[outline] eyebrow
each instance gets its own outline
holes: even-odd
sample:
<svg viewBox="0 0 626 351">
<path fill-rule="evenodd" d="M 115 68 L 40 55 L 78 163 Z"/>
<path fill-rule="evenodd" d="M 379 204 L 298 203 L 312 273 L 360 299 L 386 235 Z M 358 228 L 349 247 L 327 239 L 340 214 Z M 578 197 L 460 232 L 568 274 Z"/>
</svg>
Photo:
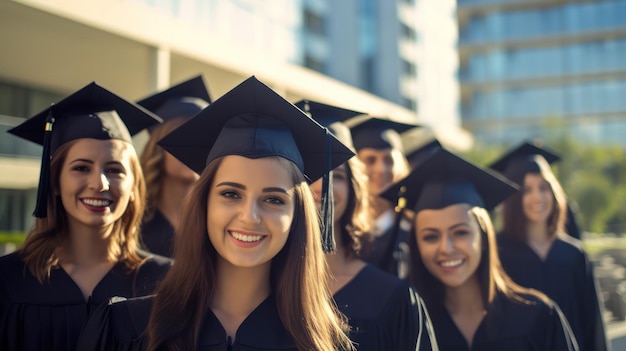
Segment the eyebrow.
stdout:
<svg viewBox="0 0 626 351">
<path fill-rule="evenodd" d="M 244 190 L 246 189 L 246 186 L 238 183 L 232 182 L 222 182 L 218 184 L 217 183 L 216 187 L 227 186 L 229 186 Z M 262 189 L 263 192 L 278 192 L 286 194 L 288 194 L 287 190 L 284 189 L 279 187 L 267 187 Z"/>
<path fill-rule="evenodd" d="M 447 228 L 447 230 L 451 230 L 462 226 L 470 226 L 469 223 L 463 222 L 452 225 L 451 227 Z M 439 228 L 425 227 L 427 228 L 423 228 L 418 232 L 427 231 L 435 231 L 439 232 L 440 231 Z"/>
<path fill-rule="evenodd" d="M 84 159 L 78 158 L 80 159 L 75 159 L 69 162 L 69 164 L 72 164 L 78 162 L 83 162 L 91 164 L 94 164 L 94 161 L 88 159 Z M 122 163 L 118 161 L 109 161 L 104 164 L 109 165 L 113 164 L 116 165 L 124 166 L 123 163 Z"/>
</svg>

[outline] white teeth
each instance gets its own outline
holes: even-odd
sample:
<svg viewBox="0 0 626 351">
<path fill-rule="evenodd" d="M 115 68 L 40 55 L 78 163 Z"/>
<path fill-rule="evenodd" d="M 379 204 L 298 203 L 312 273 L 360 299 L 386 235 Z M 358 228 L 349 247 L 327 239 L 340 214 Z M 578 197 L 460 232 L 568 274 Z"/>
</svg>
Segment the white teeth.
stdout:
<svg viewBox="0 0 626 351">
<path fill-rule="evenodd" d="M 90 206 L 99 207 L 104 207 L 109 206 L 112 202 L 108 200 L 88 199 L 82 199 L 82 202 Z"/>
<path fill-rule="evenodd" d="M 454 267 L 460 265 L 463 261 L 463 259 L 457 259 L 459 260 L 444 261 L 440 263 L 441 266 L 446 267 Z"/>
<path fill-rule="evenodd" d="M 247 235 L 236 232 L 231 232 L 231 234 L 235 239 L 246 242 L 255 242 L 260 240 L 264 237 L 263 236 L 251 235 Z"/>
</svg>

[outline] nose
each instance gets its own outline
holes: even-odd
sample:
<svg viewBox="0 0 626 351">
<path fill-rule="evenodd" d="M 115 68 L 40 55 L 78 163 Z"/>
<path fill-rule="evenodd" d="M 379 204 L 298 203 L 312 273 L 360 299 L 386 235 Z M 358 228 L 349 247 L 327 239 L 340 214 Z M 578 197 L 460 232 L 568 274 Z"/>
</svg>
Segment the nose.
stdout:
<svg viewBox="0 0 626 351">
<path fill-rule="evenodd" d="M 91 187 L 99 192 L 103 192 L 108 191 L 110 187 L 110 183 L 107 177 L 104 173 L 100 172 L 95 172 L 93 177 L 92 178 L 91 183 Z"/>
<path fill-rule="evenodd" d="M 260 222 L 260 216 L 259 212 L 260 210 L 257 202 L 253 200 L 243 202 L 242 207 L 240 214 L 241 220 L 245 223 L 250 223 L 255 224 Z"/>
<path fill-rule="evenodd" d="M 442 236 L 439 248 L 441 252 L 445 253 L 449 253 L 453 251 L 454 249 L 454 243 L 453 238 L 449 235 L 446 234 Z"/>
</svg>

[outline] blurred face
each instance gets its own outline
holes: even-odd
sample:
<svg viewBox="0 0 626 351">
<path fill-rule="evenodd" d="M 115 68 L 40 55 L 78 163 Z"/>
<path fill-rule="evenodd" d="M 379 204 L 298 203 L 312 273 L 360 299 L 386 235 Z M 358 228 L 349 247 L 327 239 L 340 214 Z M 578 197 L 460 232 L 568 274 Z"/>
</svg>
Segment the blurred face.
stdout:
<svg viewBox="0 0 626 351">
<path fill-rule="evenodd" d="M 198 179 L 199 175 L 192 170 L 173 156 L 168 152 L 164 150 L 164 166 L 165 174 L 169 177 L 183 182 L 187 182 L 191 183 Z"/>
<path fill-rule="evenodd" d="M 276 159 L 270 158 L 249 159 L 241 156 L 230 155 L 223 158 L 209 191 L 207 223 L 209 239 L 222 260 L 239 267 L 254 267 L 267 264 L 276 256 L 286 243 L 293 218 L 295 203 L 293 184 L 289 173 Z"/>
<path fill-rule="evenodd" d="M 342 164 L 342 165 L 333 170 L 333 186 L 334 208 L 334 220 L 335 224 L 340 221 L 347 207 L 349 194 L 350 180 L 346 164 Z M 311 184 L 310 187 L 319 211 L 321 207 L 322 179 L 319 179 Z"/>
<path fill-rule="evenodd" d="M 528 221 L 534 223 L 547 223 L 550 215 L 554 207 L 554 200 L 552 191 L 548 182 L 543 178 L 541 174 L 529 173 L 524 177 L 522 204 L 524 213 Z"/>
<path fill-rule="evenodd" d="M 369 190 L 372 195 L 378 195 L 389 186 L 393 183 L 394 177 L 393 173 L 394 161 L 391 148 L 384 149 L 364 148 L 358 151 L 358 157 L 365 165 L 365 170 L 369 180 Z"/>
<path fill-rule="evenodd" d="M 130 201 L 134 201 L 133 192 L 134 180 L 130 161 L 134 154 L 134 150 L 130 144 L 120 140 L 100 140 L 84 138 L 77 141 L 69 150 L 61 170 L 58 193 L 61 197 L 63 207 L 67 213 L 70 228 L 80 225 L 95 227 L 106 227 L 111 225 L 123 215 Z"/>
<path fill-rule="evenodd" d="M 470 213 L 470 206 L 466 204 L 455 204 L 438 210 L 421 210 L 416 217 L 416 236 L 417 244 L 423 263 L 428 271 L 448 288 L 456 288 L 464 285 L 474 276 L 482 256 L 480 229 L 475 219 Z"/>
</svg>

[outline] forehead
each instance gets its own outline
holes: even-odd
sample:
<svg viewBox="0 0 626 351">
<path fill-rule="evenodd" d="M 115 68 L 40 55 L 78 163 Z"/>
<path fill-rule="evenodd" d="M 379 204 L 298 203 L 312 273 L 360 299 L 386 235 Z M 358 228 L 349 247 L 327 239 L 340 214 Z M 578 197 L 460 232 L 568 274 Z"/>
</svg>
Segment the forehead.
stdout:
<svg viewBox="0 0 626 351">
<path fill-rule="evenodd" d="M 547 181 L 543 176 L 542 174 L 538 173 L 527 173 L 524 177 L 524 183 L 525 185 L 530 184 L 543 183 L 547 183 Z"/>
<path fill-rule="evenodd" d="M 441 209 L 425 209 L 418 212 L 415 218 L 416 223 L 418 227 L 426 227 L 424 226 L 433 227 L 440 227 L 438 226 L 446 227 L 451 224 L 453 225 L 463 223 L 471 223 L 472 217 L 470 213 L 471 208 L 470 204 L 460 203 L 448 206 Z"/>
<path fill-rule="evenodd" d="M 130 143 L 120 140 L 113 139 L 109 140 L 102 140 L 87 138 L 76 139 L 76 142 L 70 147 L 66 158 L 66 162 L 70 162 L 77 159 L 82 159 L 94 161 L 116 161 L 128 165 L 132 156 L 135 155 L 134 148 Z"/>
<path fill-rule="evenodd" d="M 358 155 L 360 158 L 371 157 L 385 157 L 390 156 L 392 152 L 391 148 L 378 149 L 372 148 L 364 148 L 358 151 Z"/>
<path fill-rule="evenodd" d="M 280 186 L 286 189 L 293 187 L 293 183 L 290 171 L 285 165 L 289 161 L 281 162 L 277 157 L 249 158 L 237 155 L 226 155 L 223 159 L 215 175 L 215 182 L 225 181 L 236 182 L 243 184 L 247 184 L 263 186 Z"/>
</svg>

